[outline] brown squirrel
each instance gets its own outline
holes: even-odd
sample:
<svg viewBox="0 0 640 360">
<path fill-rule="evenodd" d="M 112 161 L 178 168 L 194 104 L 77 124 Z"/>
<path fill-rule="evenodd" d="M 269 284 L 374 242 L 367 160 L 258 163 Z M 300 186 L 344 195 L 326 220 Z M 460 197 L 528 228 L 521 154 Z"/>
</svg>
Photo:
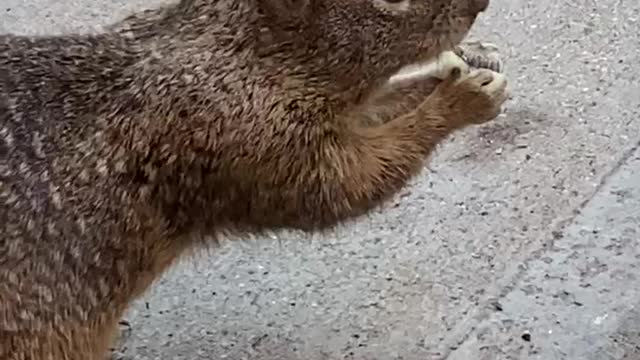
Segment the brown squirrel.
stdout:
<svg viewBox="0 0 640 360">
<path fill-rule="evenodd" d="M 0 36 L 0 360 L 102 360 L 116 333 L 118 320 L 129 304 L 178 258 L 211 242 L 206 239 L 223 234 L 237 235 L 289 228 L 317 232 L 364 214 L 393 196 L 422 168 L 433 149 L 454 130 L 495 119 L 507 95 L 505 77 L 486 69 L 470 70 L 454 60 L 441 63 L 442 80 L 431 86 L 385 86 L 384 81 L 406 64 L 436 58 L 455 48 L 467 34 L 479 13 L 486 9 L 490 0 L 183 0 L 176 4 L 131 16 L 102 34 L 31 37 L 11 35 Z M 378 117 L 384 121 L 369 125 L 359 119 Z M 384 105 L 371 104 L 372 97 Z"/>
</svg>

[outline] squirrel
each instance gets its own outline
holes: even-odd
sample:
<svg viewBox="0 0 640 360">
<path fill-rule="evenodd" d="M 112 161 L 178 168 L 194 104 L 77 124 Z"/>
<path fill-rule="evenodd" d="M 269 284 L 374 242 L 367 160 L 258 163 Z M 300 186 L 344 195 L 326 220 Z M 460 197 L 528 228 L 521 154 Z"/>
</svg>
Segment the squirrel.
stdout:
<svg viewBox="0 0 640 360">
<path fill-rule="evenodd" d="M 130 303 L 179 258 L 214 243 L 216 237 L 289 229 L 320 232 L 359 217 L 390 199 L 421 171 L 434 148 L 454 131 L 495 119 L 508 96 L 506 77 L 489 69 L 471 69 L 454 53 L 490 0 L 181 0 L 177 3 L 129 16 L 101 33 L 46 36 L 0 35 L 0 360 L 102 360 L 116 336 L 119 320 Z M 386 86 L 386 79 L 409 63 L 440 58 L 436 85 Z M 376 124 L 363 118 L 385 119 Z"/>
</svg>

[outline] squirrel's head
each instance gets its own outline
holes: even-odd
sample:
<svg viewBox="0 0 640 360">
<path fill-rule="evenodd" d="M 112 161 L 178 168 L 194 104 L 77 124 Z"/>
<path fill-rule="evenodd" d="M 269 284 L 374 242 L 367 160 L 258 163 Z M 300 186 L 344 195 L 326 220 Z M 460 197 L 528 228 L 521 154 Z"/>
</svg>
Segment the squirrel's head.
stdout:
<svg viewBox="0 0 640 360">
<path fill-rule="evenodd" d="M 351 76 L 368 78 L 386 76 L 407 64 L 431 58 L 459 43 L 467 34 L 479 13 L 485 10 L 489 4 L 489 0 L 257 0 L 272 27 L 281 29 L 288 34 L 288 42 L 294 41 L 297 47 L 318 60 L 348 81 Z"/>
</svg>

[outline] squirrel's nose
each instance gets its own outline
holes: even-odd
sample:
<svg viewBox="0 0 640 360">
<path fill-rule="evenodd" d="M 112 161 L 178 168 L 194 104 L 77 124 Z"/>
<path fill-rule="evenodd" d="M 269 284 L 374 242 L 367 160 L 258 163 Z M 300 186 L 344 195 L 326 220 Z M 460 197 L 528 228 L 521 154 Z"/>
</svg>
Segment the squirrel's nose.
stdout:
<svg viewBox="0 0 640 360">
<path fill-rule="evenodd" d="M 482 12 L 486 10 L 489 4 L 490 0 L 468 0 L 469 2 L 469 6 L 472 11 L 476 13 Z"/>
</svg>

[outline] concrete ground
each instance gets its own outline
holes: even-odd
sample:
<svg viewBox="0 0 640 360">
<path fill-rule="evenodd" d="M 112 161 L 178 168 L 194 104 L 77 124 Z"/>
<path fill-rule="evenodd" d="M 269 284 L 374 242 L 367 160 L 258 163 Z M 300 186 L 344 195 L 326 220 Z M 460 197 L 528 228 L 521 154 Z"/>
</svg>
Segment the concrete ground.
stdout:
<svg viewBox="0 0 640 360">
<path fill-rule="evenodd" d="M 227 243 L 220 249 L 186 261 L 161 280 L 131 311 L 123 328 L 124 340 L 113 356 L 118 359 L 223 359 L 304 360 L 329 359 L 389 360 L 456 359 L 640 359 L 640 331 L 640 135 L 640 2 L 616 0 L 493 0 L 490 9 L 480 20 L 472 35 L 499 44 L 506 57 L 506 68 L 513 94 L 502 117 L 490 124 L 460 132 L 442 147 L 422 177 L 383 210 L 322 237 L 288 233 Z M 0 6 L 0 32 L 36 33 L 94 29 L 131 11 L 163 1 L 124 0 L 3 0 Z"/>
</svg>

